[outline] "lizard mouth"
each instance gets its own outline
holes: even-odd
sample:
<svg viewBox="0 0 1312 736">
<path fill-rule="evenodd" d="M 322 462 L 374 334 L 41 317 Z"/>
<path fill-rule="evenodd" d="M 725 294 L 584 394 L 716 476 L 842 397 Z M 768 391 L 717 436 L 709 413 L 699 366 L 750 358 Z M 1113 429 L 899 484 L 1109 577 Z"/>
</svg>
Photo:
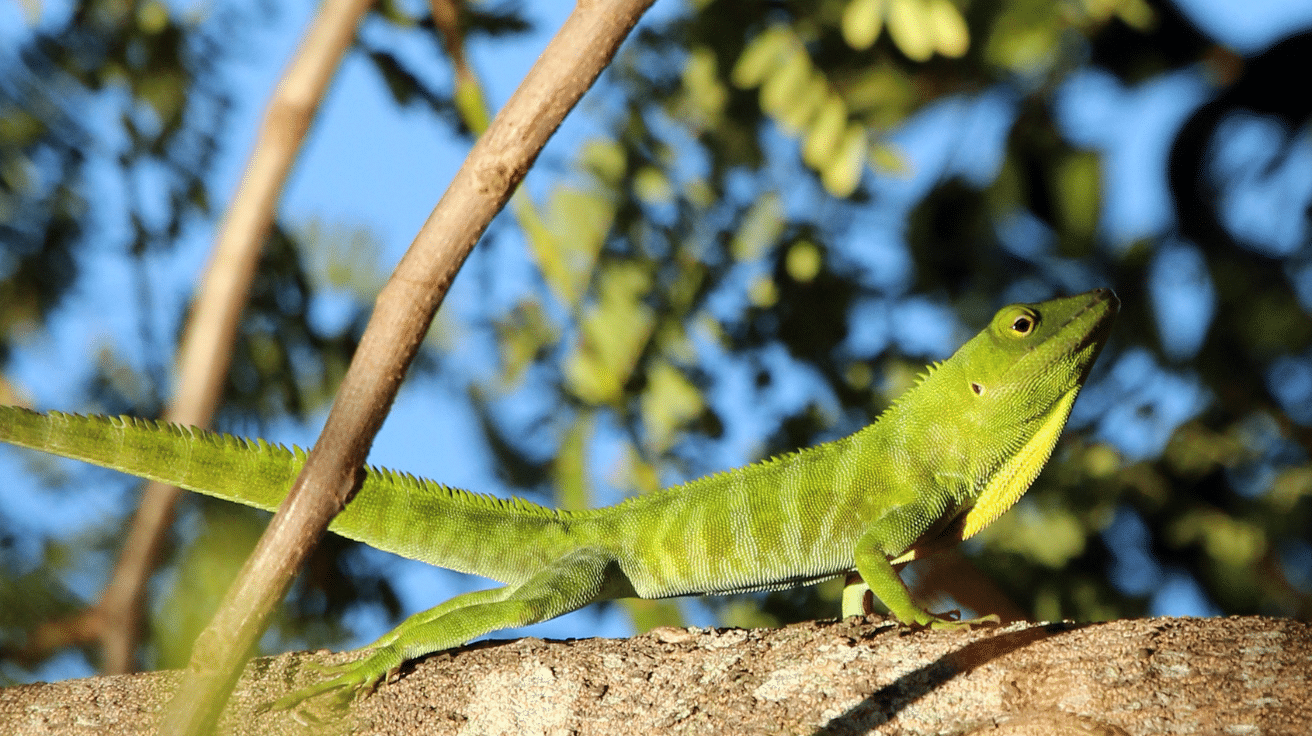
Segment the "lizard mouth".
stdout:
<svg viewBox="0 0 1312 736">
<path fill-rule="evenodd" d="M 1081 360 L 1079 383 L 1084 383 L 1099 353 L 1109 337 L 1115 318 L 1119 311 L 1120 301 L 1111 289 L 1102 288 L 1093 291 L 1094 298 L 1087 306 L 1066 323 L 1063 329 L 1070 325 L 1090 319 L 1095 320 L 1091 328 L 1077 331 L 1078 338 L 1071 349 L 1071 354 L 1088 353 Z"/>
<path fill-rule="evenodd" d="M 1100 313 L 1095 316 L 1096 323 L 1093 329 L 1086 331 L 1083 338 L 1077 343 L 1076 348 L 1082 348 L 1095 341 L 1100 343 L 1104 342 L 1110 332 L 1114 318 L 1119 311 L 1120 305 L 1120 300 L 1111 289 L 1101 288 L 1090 292 L 1094 297 L 1086 307 L 1069 320 L 1063 329 L 1073 323 L 1087 318 L 1089 312 L 1096 310 Z"/>
</svg>

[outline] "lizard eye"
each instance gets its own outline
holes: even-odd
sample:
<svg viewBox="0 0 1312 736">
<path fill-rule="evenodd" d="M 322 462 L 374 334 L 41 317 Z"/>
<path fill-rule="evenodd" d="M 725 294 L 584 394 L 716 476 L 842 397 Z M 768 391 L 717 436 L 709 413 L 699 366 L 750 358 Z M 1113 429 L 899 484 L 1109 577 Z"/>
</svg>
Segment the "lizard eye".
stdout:
<svg viewBox="0 0 1312 736">
<path fill-rule="evenodd" d="M 1035 321 L 1030 315 L 1020 315 L 1015 318 L 1011 324 L 1010 329 L 1018 335 L 1024 337 L 1031 333 L 1035 325 Z"/>
</svg>

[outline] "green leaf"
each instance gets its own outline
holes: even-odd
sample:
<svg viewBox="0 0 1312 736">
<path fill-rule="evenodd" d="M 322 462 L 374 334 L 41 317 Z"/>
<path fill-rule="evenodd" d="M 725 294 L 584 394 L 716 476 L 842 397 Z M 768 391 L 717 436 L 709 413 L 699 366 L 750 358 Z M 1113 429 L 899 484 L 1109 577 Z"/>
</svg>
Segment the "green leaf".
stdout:
<svg viewBox="0 0 1312 736">
<path fill-rule="evenodd" d="M 169 24 L 169 12 L 167 7 L 162 3 L 155 0 L 151 0 L 138 6 L 137 13 L 137 25 L 145 34 L 154 35 L 164 30 Z"/>
<path fill-rule="evenodd" d="M 674 192 L 669 180 L 659 168 L 652 166 L 645 166 L 635 173 L 633 185 L 635 195 L 643 202 L 649 204 L 666 204 L 674 201 Z"/>
<path fill-rule="evenodd" d="M 743 217 L 730 245 L 730 252 L 735 261 L 751 261 L 760 258 L 763 253 L 777 242 L 785 227 L 783 208 L 779 195 L 773 191 L 763 195 L 754 202 Z"/>
<path fill-rule="evenodd" d="M 959 58 L 965 55 L 969 48 L 970 42 L 969 30 L 959 10 L 948 0 L 927 0 L 926 12 L 936 51 L 946 57 Z"/>
<path fill-rule="evenodd" d="M 831 88 L 825 76 L 817 70 L 813 70 L 807 79 L 799 86 L 790 102 L 775 112 L 775 118 L 784 132 L 791 136 L 798 136 L 809 126 L 826 101 L 831 95 Z"/>
<path fill-rule="evenodd" d="M 783 117 L 787 115 L 787 111 L 804 93 L 807 86 L 813 83 L 814 68 L 810 57 L 800 45 L 794 45 L 784 56 L 782 62 L 766 78 L 760 89 L 760 100 L 762 109 L 773 117 Z"/>
<path fill-rule="evenodd" d="M 769 28 L 750 41 L 743 50 L 730 75 L 731 82 L 742 90 L 759 86 L 774 72 L 786 55 L 797 52 L 797 42 L 791 30 L 787 26 L 777 25 Z"/>
<path fill-rule="evenodd" d="M 206 626 L 258 540 L 263 527 L 262 516 L 247 509 L 207 502 L 209 510 L 205 517 L 201 533 L 185 550 L 172 577 L 172 585 L 153 619 L 152 631 L 158 659 L 153 666 L 165 668 L 178 668 L 186 665 L 197 634 Z"/>
<path fill-rule="evenodd" d="M 876 143 L 870 146 L 869 156 L 872 166 L 881 173 L 903 176 L 908 176 L 912 170 L 903 151 L 893 143 Z"/>
<path fill-rule="evenodd" d="M 819 248 L 814 243 L 803 240 L 795 243 L 790 247 L 785 258 L 785 269 L 791 278 L 800 283 L 810 283 L 819 273 L 823 264 L 822 256 Z"/>
<path fill-rule="evenodd" d="M 516 386 L 526 369 L 537 359 L 545 348 L 556 343 L 559 338 L 559 332 L 547 316 L 541 304 L 537 301 L 521 300 L 509 314 L 496 320 L 495 324 L 502 364 L 501 379 L 504 386 Z"/>
<path fill-rule="evenodd" d="M 814 169 L 821 170 L 837 155 L 844 139 L 848 122 L 847 108 L 842 98 L 835 94 L 828 98 L 809 130 L 803 148 L 803 161 Z"/>
<path fill-rule="evenodd" d="M 575 306 L 581 300 L 615 216 L 615 205 L 603 194 L 561 186 L 553 190 L 549 196 L 546 221 L 540 220 L 530 206 L 516 206 L 516 213 L 525 231 L 544 278 L 552 290 L 566 305 Z"/>
<path fill-rule="evenodd" d="M 1032 502 L 1023 501 L 1016 508 L 1001 517 L 978 535 L 979 539 L 991 548 L 1021 555 L 1049 569 L 1061 569 L 1084 552 L 1087 537 L 1085 526 L 1077 516 L 1068 509 L 1041 507 Z"/>
<path fill-rule="evenodd" d="M 579 152 L 579 166 L 597 177 L 603 185 L 614 187 L 619 184 L 627 171 L 626 155 L 623 146 L 617 141 L 607 138 L 593 138 L 584 143 Z"/>
<path fill-rule="evenodd" d="M 864 128 L 858 124 L 854 123 L 848 126 L 838 150 L 835 155 L 821 173 L 822 184 L 832 194 L 837 197 L 846 197 L 851 195 L 859 185 L 866 161 L 866 134 Z"/>
<path fill-rule="evenodd" d="M 656 452 L 663 453 L 670 449 L 687 423 L 701 414 L 705 406 L 701 393 L 681 372 L 665 361 L 660 361 L 649 369 L 647 375 L 648 384 L 641 398 L 642 419 L 648 445 Z"/>
<path fill-rule="evenodd" d="M 925 4 L 920 0 L 890 0 L 890 7 L 887 21 L 890 36 L 899 49 L 912 61 L 925 62 L 932 56 L 936 44 Z"/>
<path fill-rule="evenodd" d="M 710 126 L 719 125 L 729 98 L 729 90 L 721 83 L 716 55 L 712 49 L 704 46 L 697 46 L 689 55 L 683 71 L 682 80 L 688 101 L 703 125 Z"/>
<path fill-rule="evenodd" d="M 1077 152 L 1063 158 L 1056 171 L 1057 204 L 1060 209 L 1061 222 L 1065 230 L 1083 241 L 1092 240 L 1099 219 L 1101 200 L 1100 156 L 1093 152 Z"/>
<path fill-rule="evenodd" d="M 562 440 L 552 465 L 552 471 L 556 488 L 556 505 L 563 510 L 580 510 L 592 507 L 592 498 L 588 473 L 587 447 L 594 428 L 593 414 L 589 411 L 579 415 L 570 426 Z"/>
<path fill-rule="evenodd" d="M 580 334 L 565 365 L 565 376 L 570 389 L 583 401 L 597 405 L 615 403 L 623 394 L 623 388 L 636 366 L 638 359 L 651 336 L 655 325 L 655 313 L 641 301 L 651 286 L 651 279 L 637 264 L 621 263 L 609 268 L 599 277 L 598 286 L 600 301 L 585 317 L 580 327 Z"/>
<path fill-rule="evenodd" d="M 884 0 L 851 0 L 845 8 L 841 20 L 841 29 L 843 37 L 848 45 L 857 50 L 864 50 L 870 48 L 878 38 L 882 29 L 884 6 Z"/>
</svg>

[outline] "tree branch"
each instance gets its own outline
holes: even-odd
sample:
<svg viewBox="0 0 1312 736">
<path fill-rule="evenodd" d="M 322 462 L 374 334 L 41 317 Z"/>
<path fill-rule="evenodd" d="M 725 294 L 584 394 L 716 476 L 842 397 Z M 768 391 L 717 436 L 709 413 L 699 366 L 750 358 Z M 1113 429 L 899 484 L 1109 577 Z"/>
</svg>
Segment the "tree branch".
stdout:
<svg viewBox="0 0 1312 736">
<path fill-rule="evenodd" d="M 374 312 L 327 419 L 326 425 L 292 489 L 227 595 L 219 613 L 197 640 L 188 672 L 167 712 L 164 730 L 174 734 L 200 734 L 214 723 L 243 663 L 307 553 L 358 484 L 365 457 L 436 310 L 468 253 L 524 176 L 551 134 L 612 58 L 619 45 L 652 0 L 614 0 L 610 2 L 580 2 L 500 114 L 474 148 L 377 299 Z"/>
<path fill-rule="evenodd" d="M 330 82 L 354 36 L 354 30 L 372 0 L 338 0 L 325 6 L 281 79 L 266 110 L 263 123 L 241 181 L 221 225 L 180 348 L 177 392 L 163 419 L 177 424 L 208 427 L 222 395 L 236 336 L 257 264 L 283 189 Z M 146 485 L 110 580 L 97 604 L 67 620 L 44 624 L 33 636 L 27 648 L 35 656 L 55 648 L 99 640 L 102 647 L 102 670 L 110 675 L 134 670 L 146 582 L 156 566 L 181 490 L 155 481 Z"/>
<path fill-rule="evenodd" d="M 782 629 L 664 629 L 626 640 L 544 641 L 532 638 L 472 645 L 420 661 L 336 718 L 334 732 L 363 734 L 570 733 L 603 736 L 653 733 L 708 734 L 810 734 L 1023 736 L 1057 734 L 1312 734 L 1312 700 L 1307 697 L 1307 663 L 1312 657 L 1312 626 L 1304 622 L 1258 617 L 1124 620 L 1097 624 L 1024 624 L 965 632 L 909 631 L 872 618 L 796 624 Z M 179 677 L 175 671 L 0 688 L 0 733 L 114 736 L 157 733 L 159 708 Z M 236 736 L 309 732 L 287 712 L 259 712 L 256 705 L 284 692 L 288 682 L 308 683 L 303 663 L 339 661 L 343 656 L 290 654 L 251 662 L 220 728 Z"/>
</svg>

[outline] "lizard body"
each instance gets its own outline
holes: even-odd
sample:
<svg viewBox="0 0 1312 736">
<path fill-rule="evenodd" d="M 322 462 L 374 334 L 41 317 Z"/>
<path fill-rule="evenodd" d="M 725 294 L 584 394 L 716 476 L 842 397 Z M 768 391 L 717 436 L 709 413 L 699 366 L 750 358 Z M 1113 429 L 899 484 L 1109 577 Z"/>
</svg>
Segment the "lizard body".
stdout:
<svg viewBox="0 0 1312 736">
<path fill-rule="evenodd" d="M 457 646 L 488 632 L 546 620 L 604 599 L 730 593 L 807 584 L 856 571 L 874 594 L 905 624 L 952 628 L 977 623 L 936 616 L 914 602 L 894 567 L 971 536 L 996 518 L 1024 493 L 1046 462 L 1120 306 L 1110 290 L 1099 289 L 1082 295 L 1001 309 L 986 328 L 926 375 L 870 425 L 847 437 L 596 509 L 572 513 L 463 491 L 401 473 L 370 468 L 357 494 L 330 526 L 333 532 L 400 555 L 502 581 L 503 587 L 467 593 L 411 617 L 369 647 L 362 658 L 333 669 L 325 680 L 278 702 L 285 706 L 324 692 L 371 686 L 402 661 Z M 281 502 L 305 459 L 304 451 L 146 420 L 38 413 L 0 406 L 0 440 L 88 462 L 271 511 Z M 863 611 L 845 595 L 844 615 Z"/>
</svg>

